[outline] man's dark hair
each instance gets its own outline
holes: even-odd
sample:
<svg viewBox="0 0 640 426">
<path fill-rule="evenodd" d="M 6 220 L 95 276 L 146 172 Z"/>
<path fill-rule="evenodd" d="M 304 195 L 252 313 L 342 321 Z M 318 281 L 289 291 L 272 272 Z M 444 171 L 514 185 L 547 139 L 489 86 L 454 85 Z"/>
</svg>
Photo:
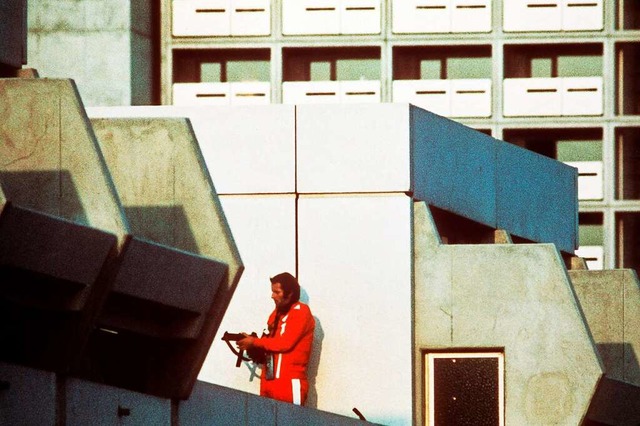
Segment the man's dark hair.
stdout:
<svg viewBox="0 0 640 426">
<path fill-rule="evenodd" d="M 297 280 L 294 276 L 287 272 L 283 272 L 274 276 L 270 278 L 272 284 L 276 283 L 280 283 L 282 289 L 285 297 L 292 295 L 290 302 L 292 304 L 298 302 L 300 297 L 300 288 L 299 284 Z"/>
</svg>

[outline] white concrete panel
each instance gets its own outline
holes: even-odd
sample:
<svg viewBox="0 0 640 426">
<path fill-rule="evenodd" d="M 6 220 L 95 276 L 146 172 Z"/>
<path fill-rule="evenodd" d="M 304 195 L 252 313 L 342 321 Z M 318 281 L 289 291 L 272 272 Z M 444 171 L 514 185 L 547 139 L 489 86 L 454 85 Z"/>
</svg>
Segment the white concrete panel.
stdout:
<svg viewBox="0 0 640 426">
<path fill-rule="evenodd" d="M 443 33 L 450 32 L 451 28 L 451 0 L 393 0 L 392 7 L 392 11 L 393 33 Z"/>
<path fill-rule="evenodd" d="M 300 198 L 298 223 L 299 277 L 301 284 L 309 293 L 309 303 L 316 319 L 316 344 L 314 356 L 320 356 L 315 384 L 318 409 L 353 417 L 352 406 L 360 409 L 370 422 L 389 425 L 406 425 L 412 422 L 411 320 L 412 316 L 411 293 L 412 289 L 411 200 L 403 194 L 388 196 L 304 196 Z"/>
<path fill-rule="evenodd" d="M 270 106 L 206 107 L 180 107 L 170 106 L 87 108 L 87 113 L 90 118 L 110 117 L 186 117 L 190 120 L 215 187 L 218 194 L 295 193 L 295 107 L 282 105 L 268 105 Z"/>
<path fill-rule="evenodd" d="M 340 6 L 340 32 L 343 34 L 379 34 L 381 31 L 381 7 L 380 0 L 342 0 Z"/>
<path fill-rule="evenodd" d="M 562 30 L 568 31 L 602 30 L 604 25 L 603 6 L 603 0 L 581 1 L 583 0 L 562 0 Z"/>
<path fill-rule="evenodd" d="M 580 246 L 575 252 L 576 256 L 582 257 L 585 261 L 589 270 L 602 270 L 604 266 L 604 250 L 602 246 Z"/>
<path fill-rule="evenodd" d="M 230 29 L 231 35 L 238 36 L 252 36 L 269 35 L 271 32 L 270 21 L 271 23 L 270 0 L 232 0 L 230 3 Z"/>
<path fill-rule="evenodd" d="M 232 82 L 230 85 L 230 101 L 232 105 L 265 105 L 270 104 L 270 82 Z"/>
<path fill-rule="evenodd" d="M 172 34 L 175 36 L 227 36 L 231 34 L 230 0 L 173 0 L 172 5 Z"/>
<path fill-rule="evenodd" d="M 305 105 L 297 107 L 297 188 L 299 193 L 378 192 L 407 191 L 410 187 L 409 107 L 405 104 L 361 104 L 357 105 Z"/>
<path fill-rule="evenodd" d="M 503 112 L 505 116 L 558 116 L 562 114 L 562 83 L 561 78 L 512 78 L 510 79 L 505 79 L 503 84 L 504 100 L 504 110 Z"/>
<path fill-rule="evenodd" d="M 562 115 L 572 116 L 579 115 L 603 115 L 603 81 L 602 77 L 562 77 L 562 87 L 563 91 L 562 98 Z"/>
<path fill-rule="evenodd" d="M 503 5 L 503 30 L 516 32 L 523 31 L 560 31 L 562 27 L 562 7 L 561 0 L 504 0 Z"/>
<path fill-rule="evenodd" d="M 450 85 L 449 80 L 397 80 L 393 82 L 393 102 L 399 103 L 406 102 L 417 106 L 442 116 L 450 116 L 451 112 L 451 108 Z"/>
<path fill-rule="evenodd" d="M 452 0 L 451 9 L 451 32 L 492 32 L 492 25 L 491 17 L 492 15 L 491 0 Z"/>
<path fill-rule="evenodd" d="M 603 200 L 603 161 L 582 161 L 580 162 L 567 162 L 565 163 L 578 169 L 578 200 Z"/>
<path fill-rule="evenodd" d="M 295 195 L 254 196 L 220 196 L 221 203 L 244 265 L 245 269 L 200 373 L 197 379 L 257 394 L 259 393 L 259 377 L 254 377 L 252 373 L 254 366 L 250 363 L 243 363 L 240 368 L 235 368 L 236 359 L 224 342 L 220 340 L 225 331 L 234 332 L 257 332 L 259 336 L 266 327 L 267 318 L 274 307 L 271 297 L 270 277 L 285 271 L 296 274 L 295 207 Z M 260 370 L 255 368 L 255 373 L 259 374 Z"/>
<path fill-rule="evenodd" d="M 456 79 L 450 81 L 451 117 L 491 117 L 491 79 Z"/>
<path fill-rule="evenodd" d="M 380 103 L 381 99 L 380 90 L 380 81 L 373 81 L 360 80 L 356 81 L 340 81 L 340 103 Z"/>
<path fill-rule="evenodd" d="M 322 35 L 339 34 L 340 30 L 340 0 L 282 0 L 282 7 L 283 17 L 282 28 L 283 35 Z"/>
<path fill-rule="evenodd" d="M 217 106 L 230 104 L 230 88 L 228 83 L 173 83 L 173 105 L 178 106 Z"/>
<path fill-rule="evenodd" d="M 283 100 L 283 104 L 332 104 L 340 102 L 340 83 L 336 81 L 298 81 L 294 82 L 282 82 Z"/>
</svg>

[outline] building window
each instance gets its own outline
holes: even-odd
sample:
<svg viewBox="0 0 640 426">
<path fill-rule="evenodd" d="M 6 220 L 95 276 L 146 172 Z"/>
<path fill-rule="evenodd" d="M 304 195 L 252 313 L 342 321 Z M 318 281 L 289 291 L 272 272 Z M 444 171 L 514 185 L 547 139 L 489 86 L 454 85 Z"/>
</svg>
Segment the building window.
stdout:
<svg viewBox="0 0 640 426">
<path fill-rule="evenodd" d="M 493 352 L 429 352 L 425 354 L 426 388 L 426 423 L 433 426 L 473 424 L 478 425 L 504 425 L 504 353 Z"/>
<path fill-rule="evenodd" d="M 620 200 L 640 200 L 640 127 L 616 128 L 616 198 Z"/>
<path fill-rule="evenodd" d="M 603 213 L 592 212 L 588 213 L 579 213 L 579 222 L 578 235 L 579 247 L 575 254 L 579 257 L 583 258 L 586 263 L 589 270 L 600 270 L 604 269 L 604 236 Z"/>
<path fill-rule="evenodd" d="M 380 80 L 380 49 L 376 47 L 360 47 L 356 48 L 289 48 L 283 49 L 283 77 L 284 82 L 299 81 L 333 81 Z"/>
<path fill-rule="evenodd" d="M 638 255 L 638 248 L 640 245 L 640 212 L 636 211 L 634 212 L 619 212 L 615 214 L 616 222 L 616 244 L 617 258 L 616 267 L 633 269 L 639 272 L 640 268 L 640 258 Z"/>
<path fill-rule="evenodd" d="M 616 115 L 640 115 L 640 43 L 618 43 L 616 46 L 616 95 Z"/>
<path fill-rule="evenodd" d="M 266 49 L 206 49 L 200 50 L 192 49 L 174 50 L 174 83 L 215 82 L 246 82 L 251 81 L 270 82 L 270 51 Z"/>
</svg>

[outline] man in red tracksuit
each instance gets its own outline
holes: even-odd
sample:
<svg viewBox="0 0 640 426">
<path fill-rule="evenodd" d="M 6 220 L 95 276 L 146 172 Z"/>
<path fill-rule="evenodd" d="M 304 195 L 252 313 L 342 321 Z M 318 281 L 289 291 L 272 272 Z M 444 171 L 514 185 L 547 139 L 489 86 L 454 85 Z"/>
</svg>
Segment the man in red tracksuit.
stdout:
<svg viewBox="0 0 640 426">
<path fill-rule="evenodd" d="M 306 370 L 312 347 L 315 325 L 315 321 L 308 306 L 303 303 L 299 302 L 300 292 L 300 287 L 295 277 L 285 272 L 271 278 L 272 299 L 275 303 L 275 309 L 271 314 L 268 320 L 268 327 L 269 333 L 266 337 L 257 338 L 245 334 L 246 337 L 238 342 L 238 349 L 247 350 L 253 347 L 262 349 L 267 352 L 267 361 L 263 366 L 261 378 L 260 395 L 283 401 L 301 405 L 305 403 L 308 392 L 308 385 Z"/>
</svg>

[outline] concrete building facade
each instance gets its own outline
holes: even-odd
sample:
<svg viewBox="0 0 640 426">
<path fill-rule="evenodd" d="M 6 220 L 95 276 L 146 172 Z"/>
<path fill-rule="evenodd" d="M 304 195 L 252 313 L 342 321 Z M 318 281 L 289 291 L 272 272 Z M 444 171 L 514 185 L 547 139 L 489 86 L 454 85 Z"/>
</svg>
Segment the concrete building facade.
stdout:
<svg viewBox="0 0 640 426">
<path fill-rule="evenodd" d="M 250 0 L 243 2 L 180 0 L 103 2 L 96 0 L 66 2 L 29 2 L 29 65 L 39 69 L 44 76 L 74 78 L 88 106 L 160 103 L 167 105 L 196 105 L 343 102 L 409 102 L 495 136 L 580 168 L 580 254 L 587 258 L 591 269 L 638 268 L 640 194 L 637 164 L 640 150 L 635 63 L 639 46 L 636 3 L 628 0 L 598 1 L 583 4 L 560 1 L 538 5 L 520 0 L 438 1 L 424 5 L 408 0 L 334 1 L 317 5 L 312 1 Z M 77 54 L 77 60 L 66 61 L 59 58 Z"/>
</svg>

